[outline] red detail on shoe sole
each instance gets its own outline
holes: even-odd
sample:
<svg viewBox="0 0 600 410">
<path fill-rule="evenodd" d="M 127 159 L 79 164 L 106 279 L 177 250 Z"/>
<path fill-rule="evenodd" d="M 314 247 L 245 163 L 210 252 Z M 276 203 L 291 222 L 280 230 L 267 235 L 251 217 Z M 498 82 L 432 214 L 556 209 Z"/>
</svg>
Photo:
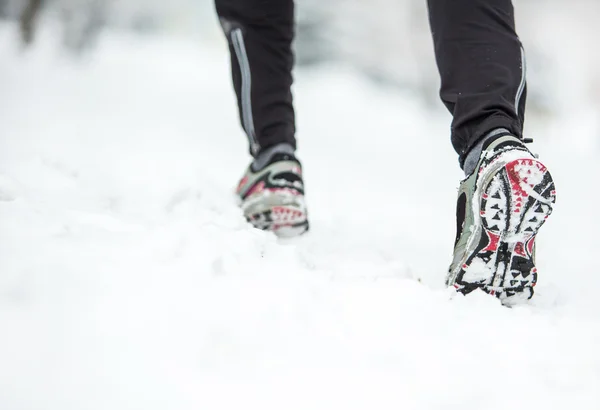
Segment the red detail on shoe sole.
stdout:
<svg viewBox="0 0 600 410">
<path fill-rule="evenodd" d="M 527 250 L 530 256 L 531 254 L 532 256 L 534 247 L 535 241 L 535 237 L 534 235 L 527 243 Z"/>
<path fill-rule="evenodd" d="M 515 244 L 514 253 L 522 257 L 527 257 L 526 253 L 525 252 L 525 247 L 523 243 L 524 242 L 519 242 Z"/>
<path fill-rule="evenodd" d="M 543 164 L 538 161 L 531 159 L 521 159 L 512 161 L 505 165 L 507 173 L 516 202 L 519 202 L 520 197 L 528 197 L 529 195 L 523 188 L 522 184 L 528 185 L 532 188 L 542 180 L 543 174 L 548 170 Z"/>
<path fill-rule="evenodd" d="M 486 252 L 489 251 L 493 252 L 497 251 L 499 243 L 500 235 L 486 230 L 485 231 L 489 239 L 489 243 L 486 248 L 482 249 L 481 253 L 482 252 Z"/>
<path fill-rule="evenodd" d="M 272 229 L 277 229 L 284 226 L 290 226 L 302 221 L 306 219 L 306 215 L 300 210 L 284 206 L 276 206 L 271 209 L 271 219 L 273 220 L 273 224 Z"/>
</svg>

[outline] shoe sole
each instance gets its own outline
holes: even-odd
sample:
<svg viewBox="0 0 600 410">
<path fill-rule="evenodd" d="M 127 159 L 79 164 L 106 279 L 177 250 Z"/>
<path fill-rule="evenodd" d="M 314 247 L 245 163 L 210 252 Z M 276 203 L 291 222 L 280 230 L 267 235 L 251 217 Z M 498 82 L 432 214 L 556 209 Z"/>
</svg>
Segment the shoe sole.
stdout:
<svg viewBox="0 0 600 410">
<path fill-rule="evenodd" d="M 294 206 L 288 206 L 282 205 L 280 206 L 274 206 L 269 209 L 262 212 L 252 214 L 246 216 L 247 220 L 256 228 L 263 230 L 271 231 L 279 237 L 283 237 L 287 238 L 301 235 L 310 229 L 306 213 Z"/>
<path fill-rule="evenodd" d="M 484 186 L 479 197 L 480 236 L 479 243 L 463 265 L 454 285 L 456 289 L 465 294 L 479 288 L 501 299 L 504 304 L 514 304 L 532 297 L 538 276 L 534 260 L 536 234 L 551 214 L 555 200 L 555 187 L 551 175 L 542 163 L 534 159 L 516 159 L 507 163 L 497 170 Z"/>
</svg>

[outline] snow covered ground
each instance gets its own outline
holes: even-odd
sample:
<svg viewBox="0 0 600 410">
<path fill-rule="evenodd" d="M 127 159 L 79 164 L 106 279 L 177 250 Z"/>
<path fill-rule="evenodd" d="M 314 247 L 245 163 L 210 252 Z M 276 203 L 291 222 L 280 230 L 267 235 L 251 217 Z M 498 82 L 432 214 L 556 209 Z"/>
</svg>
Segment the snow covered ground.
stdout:
<svg viewBox="0 0 600 410">
<path fill-rule="evenodd" d="M 296 85 L 300 154 L 305 166 L 312 231 L 300 239 L 283 241 L 247 226 L 231 193 L 249 159 L 236 115 L 225 51 L 183 40 L 107 35 L 89 61 L 74 62 L 56 50 L 51 34 L 32 52 L 22 53 L 13 45 L 14 26 L 0 26 L 0 410 L 258 409 L 597 409 L 600 398 L 600 274 L 598 266 L 598 146 L 590 142 L 599 140 L 582 121 L 530 119 L 528 131 L 538 142 L 533 146 L 553 172 L 558 190 L 558 206 L 538 239 L 540 280 L 536 297 L 529 305 L 508 309 L 487 295 L 456 296 L 442 286 L 453 245 L 455 194 L 461 174 L 448 138 L 449 116 L 441 110 L 431 113 L 408 94 L 389 94 L 360 80 L 349 70 L 333 67 L 298 73 Z"/>
</svg>

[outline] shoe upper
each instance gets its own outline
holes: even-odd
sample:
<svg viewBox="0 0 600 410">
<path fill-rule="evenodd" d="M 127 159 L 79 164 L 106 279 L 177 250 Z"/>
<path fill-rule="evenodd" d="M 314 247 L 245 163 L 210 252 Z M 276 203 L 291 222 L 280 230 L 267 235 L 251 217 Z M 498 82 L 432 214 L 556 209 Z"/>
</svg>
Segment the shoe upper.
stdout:
<svg viewBox="0 0 600 410">
<path fill-rule="evenodd" d="M 249 166 L 244 176 L 240 181 L 236 190 L 237 195 L 244 201 L 255 195 L 263 193 L 264 191 L 286 193 L 304 196 L 304 185 L 302 177 L 302 168 L 301 164 L 293 155 L 287 154 L 275 154 L 266 166 L 254 171 L 252 164 Z"/>
</svg>

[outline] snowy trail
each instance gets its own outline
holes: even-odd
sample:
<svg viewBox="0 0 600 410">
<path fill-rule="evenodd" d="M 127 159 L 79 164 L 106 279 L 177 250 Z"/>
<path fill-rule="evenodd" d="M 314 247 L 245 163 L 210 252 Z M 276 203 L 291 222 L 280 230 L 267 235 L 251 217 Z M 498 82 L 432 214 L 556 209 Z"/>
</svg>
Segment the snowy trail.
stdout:
<svg viewBox="0 0 600 410">
<path fill-rule="evenodd" d="M 22 56 L 10 46 L 8 26 L 0 29 L 0 123 L 0 403 L 2 410 L 161 409 L 371 409 L 597 409 L 600 393 L 600 302 L 595 294 L 600 284 L 595 254 L 599 224 L 594 215 L 598 197 L 590 197 L 589 183 L 600 176 L 600 168 L 592 152 L 581 152 L 559 134 L 543 133 L 535 147 L 554 173 L 559 193 L 556 211 L 540 236 L 538 297 L 529 305 L 507 310 L 487 295 L 454 296 L 442 286 L 454 235 L 454 196 L 461 174 L 448 141 L 448 116 L 439 110 L 432 113 L 406 95 L 388 95 L 340 69 L 298 73 L 295 93 L 298 106 L 300 156 L 305 166 L 312 231 L 300 240 L 282 241 L 247 226 L 231 193 L 249 158 L 237 121 L 225 53 L 182 41 L 108 36 L 91 62 L 75 64 L 46 45 Z M 534 121 L 531 134 L 547 131 Z"/>
</svg>

